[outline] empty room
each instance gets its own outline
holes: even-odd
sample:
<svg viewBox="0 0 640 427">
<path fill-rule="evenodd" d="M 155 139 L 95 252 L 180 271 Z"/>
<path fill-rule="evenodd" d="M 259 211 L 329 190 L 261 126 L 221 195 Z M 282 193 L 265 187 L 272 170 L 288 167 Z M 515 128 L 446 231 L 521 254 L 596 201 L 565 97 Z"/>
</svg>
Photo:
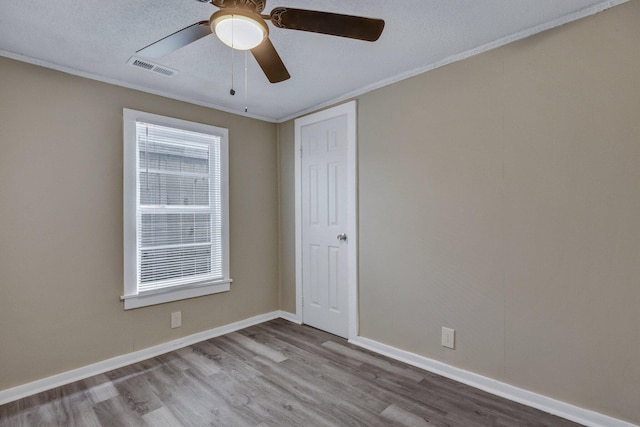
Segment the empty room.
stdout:
<svg viewBox="0 0 640 427">
<path fill-rule="evenodd" d="M 0 10 L 0 426 L 344 426 L 561 426 L 634 427 L 640 423 L 640 0 L 486 1 L 189 0 L 60 2 L 3 2 Z"/>
</svg>

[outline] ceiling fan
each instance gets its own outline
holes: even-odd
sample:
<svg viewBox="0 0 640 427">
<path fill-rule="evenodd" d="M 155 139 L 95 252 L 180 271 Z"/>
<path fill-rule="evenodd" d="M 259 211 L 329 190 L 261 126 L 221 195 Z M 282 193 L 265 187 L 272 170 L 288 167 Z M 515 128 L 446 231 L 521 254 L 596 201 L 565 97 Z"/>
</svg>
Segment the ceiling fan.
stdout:
<svg viewBox="0 0 640 427">
<path fill-rule="evenodd" d="M 266 0 L 210 0 L 211 4 L 219 8 L 208 20 L 193 24 L 155 42 L 137 51 L 138 55 L 148 58 L 159 58 L 183 47 L 213 32 L 227 45 L 237 50 L 250 50 L 256 60 L 271 83 L 277 83 L 289 79 L 290 75 L 275 48 L 268 37 L 269 31 L 266 20 L 270 21 L 276 28 L 299 30 L 374 42 L 380 37 L 385 24 L 383 20 L 363 17 L 284 7 L 276 7 L 267 15 L 261 14 L 265 7 Z M 204 2 L 208 0 L 198 0 Z"/>
</svg>

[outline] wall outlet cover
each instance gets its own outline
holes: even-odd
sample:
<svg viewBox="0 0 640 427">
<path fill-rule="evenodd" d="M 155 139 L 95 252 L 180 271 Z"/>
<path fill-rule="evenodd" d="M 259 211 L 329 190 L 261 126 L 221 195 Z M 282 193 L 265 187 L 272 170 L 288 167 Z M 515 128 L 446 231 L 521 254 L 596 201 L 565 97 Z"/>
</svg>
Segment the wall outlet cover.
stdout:
<svg viewBox="0 0 640 427">
<path fill-rule="evenodd" d="M 442 327 L 442 343 L 441 341 L 442 346 L 452 349 L 456 348 L 455 347 L 455 330 L 450 328 Z"/>
<path fill-rule="evenodd" d="M 177 328 L 182 326 L 181 311 L 176 311 L 178 312 L 172 312 L 171 315 L 171 328 Z"/>
</svg>

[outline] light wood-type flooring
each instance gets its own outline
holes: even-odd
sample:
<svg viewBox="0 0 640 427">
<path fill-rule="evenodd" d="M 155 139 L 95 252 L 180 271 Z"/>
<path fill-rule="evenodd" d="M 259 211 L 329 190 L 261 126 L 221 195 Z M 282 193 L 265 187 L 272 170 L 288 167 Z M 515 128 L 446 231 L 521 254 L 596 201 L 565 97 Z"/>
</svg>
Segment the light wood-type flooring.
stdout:
<svg viewBox="0 0 640 427">
<path fill-rule="evenodd" d="M 151 359 L 0 406 L 0 426 L 258 426 L 456 426 L 576 426 L 576 424 L 478 390 L 348 344 L 346 340 L 310 327 L 297 325 L 278 319 L 206 341 Z"/>
</svg>

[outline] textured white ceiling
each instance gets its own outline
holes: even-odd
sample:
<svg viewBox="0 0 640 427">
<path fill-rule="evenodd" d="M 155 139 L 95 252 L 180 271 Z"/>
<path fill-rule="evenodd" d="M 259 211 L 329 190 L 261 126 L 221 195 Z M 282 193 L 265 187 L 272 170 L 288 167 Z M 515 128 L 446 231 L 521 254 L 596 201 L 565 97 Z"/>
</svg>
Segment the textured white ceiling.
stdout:
<svg viewBox="0 0 640 427">
<path fill-rule="evenodd" d="M 381 38 L 373 43 L 298 31 L 278 29 L 269 24 L 271 39 L 291 74 L 291 79 L 277 84 L 269 83 L 254 59 L 249 54 L 248 67 L 247 115 L 271 121 L 279 121 L 416 74 L 470 55 L 600 11 L 627 0 L 407 0 L 397 1 L 363 0 L 348 2 L 341 0 L 267 0 L 265 14 L 278 5 L 385 19 L 386 25 Z M 0 5 L 0 55 L 215 108 L 244 114 L 245 101 L 244 78 L 245 54 L 236 51 L 233 60 L 235 96 L 229 94 L 232 77 L 232 51 L 212 34 L 153 63 L 178 70 L 174 77 L 166 77 L 127 65 L 127 61 L 141 48 L 188 25 L 207 19 L 218 8 L 195 0 L 66 0 L 31 2 L 20 0 L 1 0 Z"/>
</svg>

